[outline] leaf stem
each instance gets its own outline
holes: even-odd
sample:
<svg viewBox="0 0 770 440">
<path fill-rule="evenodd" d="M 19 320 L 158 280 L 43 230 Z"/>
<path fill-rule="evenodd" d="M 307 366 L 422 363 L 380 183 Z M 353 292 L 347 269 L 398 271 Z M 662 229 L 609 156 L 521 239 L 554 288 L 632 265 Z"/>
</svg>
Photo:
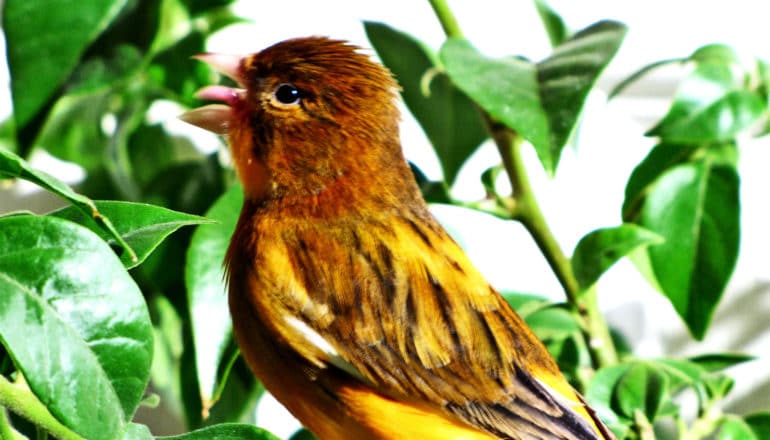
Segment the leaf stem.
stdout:
<svg viewBox="0 0 770 440">
<path fill-rule="evenodd" d="M 617 363 L 617 355 L 605 320 L 599 309 L 597 294 L 594 288 L 581 292 L 570 261 L 562 250 L 549 227 L 530 184 L 527 172 L 522 159 L 523 138 L 519 134 L 485 114 L 485 121 L 500 153 L 513 190 L 514 205 L 510 216 L 522 223 L 535 241 L 564 290 L 567 300 L 579 317 L 582 329 L 594 367 L 599 368 Z"/>
<path fill-rule="evenodd" d="M 15 440 L 19 438 L 16 432 L 15 433 L 9 422 L 5 407 L 0 406 L 0 439 L 5 440 Z"/>
<path fill-rule="evenodd" d="M 594 368 L 617 364 L 617 355 L 605 320 L 599 309 L 595 290 L 581 291 L 574 275 L 570 261 L 563 252 L 546 222 L 530 184 L 527 172 L 522 159 L 523 138 L 512 129 L 496 121 L 481 109 L 487 128 L 499 150 L 513 189 L 513 203 L 510 208 L 510 216 L 523 224 L 537 244 L 564 290 L 568 302 L 579 316 L 584 337 L 587 343 Z M 462 38 L 462 32 L 456 19 L 445 0 L 429 0 L 431 5 L 447 36 L 451 38 Z"/>
<path fill-rule="evenodd" d="M 464 36 L 458 22 L 445 0 L 429 0 L 429 1 L 447 37 L 462 39 Z"/>
<path fill-rule="evenodd" d="M 37 426 L 42 428 L 57 438 L 63 440 L 83 440 L 83 438 L 58 421 L 38 399 L 34 395 L 31 391 L 16 385 L 7 380 L 4 376 L 0 375 L 0 406 L 6 407 L 11 411 L 27 419 Z"/>
</svg>

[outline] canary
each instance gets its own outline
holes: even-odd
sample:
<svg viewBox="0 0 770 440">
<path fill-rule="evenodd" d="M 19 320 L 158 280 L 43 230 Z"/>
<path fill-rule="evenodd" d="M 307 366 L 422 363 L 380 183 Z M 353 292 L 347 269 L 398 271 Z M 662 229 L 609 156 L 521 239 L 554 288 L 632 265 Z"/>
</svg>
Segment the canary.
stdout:
<svg viewBox="0 0 770 440">
<path fill-rule="evenodd" d="M 225 136 L 246 197 L 226 257 L 230 307 L 236 339 L 248 364 L 267 389 L 319 439 L 610 439 L 614 437 L 565 379 L 543 345 L 481 274 L 429 212 L 405 160 L 398 135 L 397 85 L 389 71 L 348 42 L 316 37 L 286 40 L 249 56 L 204 54 L 197 57 L 237 82 L 239 87 L 209 86 L 198 92 L 200 99 L 222 101 L 183 114 L 182 119 Z"/>
</svg>

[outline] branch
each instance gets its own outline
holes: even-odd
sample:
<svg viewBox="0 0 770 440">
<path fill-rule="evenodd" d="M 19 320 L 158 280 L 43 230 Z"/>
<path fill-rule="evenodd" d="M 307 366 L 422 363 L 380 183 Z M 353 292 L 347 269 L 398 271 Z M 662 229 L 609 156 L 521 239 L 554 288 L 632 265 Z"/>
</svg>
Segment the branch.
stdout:
<svg viewBox="0 0 770 440">
<path fill-rule="evenodd" d="M 11 411 L 28 420 L 37 426 L 40 427 L 55 437 L 62 440 L 83 440 L 83 438 L 58 421 L 36 397 L 31 391 L 16 385 L 7 380 L 4 376 L 0 375 L 0 407 L 5 406 Z"/>
<path fill-rule="evenodd" d="M 582 293 L 572 270 L 571 263 L 560 247 L 546 221 L 530 183 L 521 155 L 523 140 L 520 134 L 493 119 L 489 114 L 480 109 L 488 130 L 497 146 L 513 189 L 513 202 L 511 212 L 511 217 L 521 222 L 532 236 L 563 288 L 568 302 L 577 314 L 591 355 L 593 366 L 599 368 L 617 363 L 617 355 L 605 320 L 598 307 L 598 301 L 594 288 Z M 455 17 L 445 0 L 429 0 L 431 5 L 447 36 L 451 38 L 462 38 L 463 34 Z"/>
</svg>

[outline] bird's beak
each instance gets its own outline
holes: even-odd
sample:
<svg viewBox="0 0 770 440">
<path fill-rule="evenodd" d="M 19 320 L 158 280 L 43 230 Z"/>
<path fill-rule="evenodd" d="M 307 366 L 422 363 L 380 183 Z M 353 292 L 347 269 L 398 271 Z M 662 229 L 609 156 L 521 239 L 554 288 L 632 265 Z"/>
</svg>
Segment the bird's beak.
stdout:
<svg viewBox="0 0 770 440">
<path fill-rule="evenodd" d="M 179 116 L 183 121 L 218 134 L 228 134 L 233 107 L 245 99 L 245 90 L 241 88 L 236 88 L 219 85 L 211 85 L 200 90 L 194 95 L 199 99 L 204 100 L 219 101 L 226 104 L 211 104 L 191 110 Z M 193 56 L 193 58 L 204 62 L 220 73 L 234 80 L 240 87 L 245 87 L 245 80 L 242 73 L 241 62 L 244 56 L 223 54 L 206 53 Z"/>
</svg>

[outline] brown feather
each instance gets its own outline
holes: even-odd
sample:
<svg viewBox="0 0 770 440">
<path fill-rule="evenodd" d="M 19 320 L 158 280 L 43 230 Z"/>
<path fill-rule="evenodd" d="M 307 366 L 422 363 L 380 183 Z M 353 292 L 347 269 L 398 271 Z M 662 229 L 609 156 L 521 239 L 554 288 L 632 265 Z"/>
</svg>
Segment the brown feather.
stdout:
<svg viewBox="0 0 770 440">
<path fill-rule="evenodd" d="M 229 140 L 247 198 L 227 255 L 231 307 L 236 335 L 247 361 L 269 390 L 322 439 L 331 438 L 424 438 L 590 439 L 613 438 L 562 377 L 553 359 L 524 323 L 488 283 L 428 211 L 404 159 L 398 137 L 398 114 L 394 102 L 396 86 L 388 72 L 346 43 L 317 37 L 285 41 L 244 59 L 240 74 L 248 92 L 244 100 L 234 103 Z M 284 82 L 298 87 L 302 97 L 298 105 L 277 105 L 272 92 Z M 310 343 L 291 321 L 296 319 L 334 348 L 335 356 Z M 429 420 L 443 428 L 431 432 L 421 425 Z"/>
</svg>

